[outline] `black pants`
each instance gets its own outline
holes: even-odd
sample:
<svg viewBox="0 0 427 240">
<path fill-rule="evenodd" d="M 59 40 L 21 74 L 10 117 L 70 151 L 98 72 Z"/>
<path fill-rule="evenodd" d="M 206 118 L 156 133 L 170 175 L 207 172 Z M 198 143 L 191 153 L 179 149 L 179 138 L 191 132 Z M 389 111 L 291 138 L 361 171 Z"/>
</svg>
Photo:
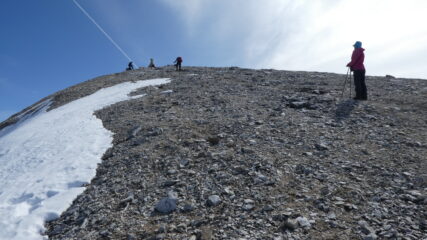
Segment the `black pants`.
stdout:
<svg viewBox="0 0 427 240">
<path fill-rule="evenodd" d="M 354 70 L 353 75 L 354 73 L 354 82 L 356 94 L 356 99 L 367 100 L 367 88 L 365 82 L 365 70 Z"/>
<path fill-rule="evenodd" d="M 181 71 L 181 62 L 177 62 L 175 66 L 176 66 L 176 70 L 179 71 Z"/>
</svg>

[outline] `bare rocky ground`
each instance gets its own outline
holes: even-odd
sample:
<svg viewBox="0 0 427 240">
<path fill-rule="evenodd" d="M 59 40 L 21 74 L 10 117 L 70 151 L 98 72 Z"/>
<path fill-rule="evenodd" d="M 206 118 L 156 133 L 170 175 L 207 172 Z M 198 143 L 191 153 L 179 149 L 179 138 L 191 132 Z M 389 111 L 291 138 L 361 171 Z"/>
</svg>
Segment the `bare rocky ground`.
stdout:
<svg viewBox="0 0 427 240">
<path fill-rule="evenodd" d="M 87 188 L 59 218 L 46 224 L 49 239 L 204 239 L 427 239 L 427 81 L 423 80 L 367 77 L 369 101 L 355 101 L 348 98 L 348 90 L 341 96 L 345 75 L 327 73 L 227 68 L 188 67 L 182 72 L 175 72 L 171 66 L 155 70 L 143 69 L 102 77 L 71 87 L 53 95 L 53 108 L 119 82 L 168 77 L 173 80 L 170 84 L 138 90 L 135 94 L 146 93 L 145 97 L 115 104 L 95 113 L 114 134 L 114 146 L 106 152 L 94 178 Z"/>
</svg>

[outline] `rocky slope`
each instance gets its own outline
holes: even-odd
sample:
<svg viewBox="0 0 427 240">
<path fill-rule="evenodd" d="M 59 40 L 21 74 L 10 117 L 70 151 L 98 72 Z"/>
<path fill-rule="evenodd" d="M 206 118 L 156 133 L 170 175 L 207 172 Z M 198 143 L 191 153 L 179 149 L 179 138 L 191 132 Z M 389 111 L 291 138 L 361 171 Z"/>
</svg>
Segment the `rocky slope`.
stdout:
<svg viewBox="0 0 427 240">
<path fill-rule="evenodd" d="M 171 66 L 155 70 L 143 69 L 97 78 L 54 94 L 53 108 L 92 93 L 101 88 L 127 81 L 167 77 L 173 80 L 169 85 L 140 89 L 137 93 L 146 93 L 145 97 L 115 104 L 96 113 L 106 128 L 115 133 L 113 147 L 106 152 L 94 178 L 85 191 L 60 218 L 46 224 L 49 239 L 316 239 L 427 239 L 427 81 L 422 80 L 367 77 L 370 101 L 355 101 L 348 98 L 348 89 L 341 98 L 345 75 L 322 73 L 230 68 L 212 68 L 190 67 L 178 73 Z"/>
</svg>

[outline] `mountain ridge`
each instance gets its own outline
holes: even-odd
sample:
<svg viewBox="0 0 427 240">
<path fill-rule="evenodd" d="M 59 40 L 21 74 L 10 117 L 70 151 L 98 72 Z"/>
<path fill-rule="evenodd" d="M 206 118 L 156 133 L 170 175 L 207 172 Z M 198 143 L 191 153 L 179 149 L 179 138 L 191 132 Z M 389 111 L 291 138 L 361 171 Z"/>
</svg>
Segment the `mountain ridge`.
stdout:
<svg viewBox="0 0 427 240">
<path fill-rule="evenodd" d="M 172 82 L 166 85 L 140 89 L 133 94 L 146 94 L 143 98 L 117 103 L 96 112 L 106 128 L 114 133 L 113 147 L 106 152 L 94 178 L 87 188 L 59 218 L 46 224 L 49 239 L 308 239 L 365 239 L 406 237 L 410 239 L 426 237 L 426 146 L 426 81 L 367 76 L 369 101 L 355 101 L 348 98 L 348 87 L 341 98 L 345 75 L 329 73 L 280 71 L 269 69 L 256 70 L 236 68 L 189 67 L 178 73 L 171 66 L 155 70 L 143 68 L 137 70 L 99 77 L 63 90 L 47 97 L 52 99 L 51 110 L 103 88 L 123 82 L 159 78 L 171 78 Z M 162 198 L 176 203 L 175 209 L 162 215 L 157 207 Z M 0 126 L 12 125 L 18 119 L 10 118 Z"/>
</svg>

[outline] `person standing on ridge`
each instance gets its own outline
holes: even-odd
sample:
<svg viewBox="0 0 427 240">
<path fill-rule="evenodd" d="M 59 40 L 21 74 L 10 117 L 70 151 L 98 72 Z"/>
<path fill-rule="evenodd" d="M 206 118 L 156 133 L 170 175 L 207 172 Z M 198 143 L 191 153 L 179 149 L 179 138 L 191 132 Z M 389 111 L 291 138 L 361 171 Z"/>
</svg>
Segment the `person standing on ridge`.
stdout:
<svg viewBox="0 0 427 240">
<path fill-rule="evenodd" d="M 175 61 L 174 61 L 176 68 L 177 71 L 181 71 L 181 65 L 183 61 L 181 57 L 177 57 Z"/>
<path fill-rule="evenodd" d="M 125 69 L 129 71 L 130 70 L 134 70 L 133 62 L 131 62 L 133 61 L 129 62 L 128 67 Z"/>
<path fill-rule="evenodd" d="M 352 46 L 354 46 L 354 50 L 351 57 L 351 61 L 347 65 L 353 73 L 354 77 L 354 82 L 356 94 L 355 100 L 367 100 L 367 88 L 365 82 L 365 73 L 366 71 L 364 65 L 364 48 L 362 48 L 362 42 L 358 41 L 356 41 L 356 43 Z"/>
<path fill-rule="evenodd" d="M 150 62 L 148 66 L 150 68 L 156 68 L 154 62 L 153 58 L 150 58 Z"/>
</svg>

